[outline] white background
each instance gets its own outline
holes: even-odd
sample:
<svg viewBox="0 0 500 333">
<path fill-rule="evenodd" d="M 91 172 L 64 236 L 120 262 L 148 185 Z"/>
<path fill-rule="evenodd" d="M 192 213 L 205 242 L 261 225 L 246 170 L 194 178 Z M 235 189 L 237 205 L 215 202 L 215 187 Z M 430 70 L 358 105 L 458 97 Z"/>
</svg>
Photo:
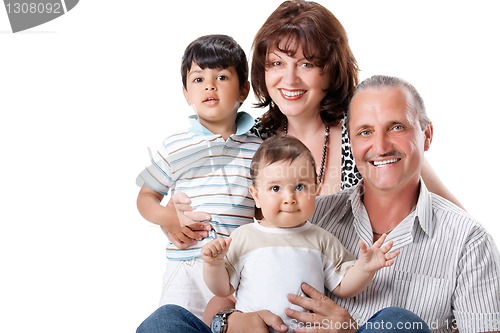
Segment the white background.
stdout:
<svg viewBox="0 0 500 333">
<path fill-rule="evenodd" d="M 4 7 L 0 7 L 0 268 L 0 332 L 134 332 L 138 324 L 157 307 L 164 259 L 164 239 L 160 230 L 142 219 L 135 206 L 137 191 L 134 178 L 148 162 L 147 147 L 158 145 L 167 134 L 186 126 L 186 118 L 191 112 L 181 93 L 180 60 L 184 49 L 191 40 L 203 34 L 222 33 L 232 35 L 249 54 L 253 36 L 267 17 L 282 1 L 176 1 L 152 0 L 130 1 L 118 0 L 96 1 L 82 0 L 74 9 L 58 19 L 24 32 L 12 34 Z M 333 11 L 346 28 L 352 48 L 361 68 L 361 79 L 376 74 L 397 75 L 413 83 L 423 96 L 435 129 L 434 142 L 427 156 L 441 178 L 474 217 L 478 218 L 500 243 L 500 230 L 496 213 L 498 180 L 499 63 L 498 36 L 500 26 L 494 1 L 362 1 L 340 0 L 321 2 Z M 252 95 L 242 109 L 258 116 L 263 111 L 251 109 Z"/>
</svg>

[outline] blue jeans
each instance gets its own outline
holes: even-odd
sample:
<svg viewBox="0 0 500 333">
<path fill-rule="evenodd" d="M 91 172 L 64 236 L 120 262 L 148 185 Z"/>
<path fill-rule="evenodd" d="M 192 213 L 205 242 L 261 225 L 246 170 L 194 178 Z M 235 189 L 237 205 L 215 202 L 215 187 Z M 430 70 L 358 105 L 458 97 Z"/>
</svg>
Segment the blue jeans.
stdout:
<svg viewBox="0 0 500 333">
<path fill-rule="evenodd" d="M 185 309 L 179 306 L 168 304 L 159 308 L 146 319 L 138 328 L 135 333 L 211 333 L 211 329 L 198 318 Z M 428 326 L 422 319 L 412 312 L 398 307 L 389 307 L 381 310 L 369 319 L 356 333 L 370 333 L 374 332 L 381 333 L 395 333 L 399 332 L 416 333 L 429 333 L 431 332 Z"/>
</svg>

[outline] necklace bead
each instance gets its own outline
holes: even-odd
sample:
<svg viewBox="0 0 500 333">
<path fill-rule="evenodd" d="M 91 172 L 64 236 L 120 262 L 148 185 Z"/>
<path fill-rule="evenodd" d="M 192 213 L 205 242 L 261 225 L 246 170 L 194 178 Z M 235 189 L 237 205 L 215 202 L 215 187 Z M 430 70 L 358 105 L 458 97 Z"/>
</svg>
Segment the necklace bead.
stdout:
<svg viewBox="0 0 500 333">
<path fill-rule="evenodd" d="M 325 127 L 325 133 L 323 147 L 322 155 L 319 173 L 318 176 L 318 183 L 322 183 L 325 165 L 326 165 L 326 160 L 328 151 L 329 133 L 330 128 L 328 124 L 326 124 Z M 288 135 L 287 130 L 287 120 L 286 117 L 284 123 L 283 128 L 284 136 Z"/>
</svg>

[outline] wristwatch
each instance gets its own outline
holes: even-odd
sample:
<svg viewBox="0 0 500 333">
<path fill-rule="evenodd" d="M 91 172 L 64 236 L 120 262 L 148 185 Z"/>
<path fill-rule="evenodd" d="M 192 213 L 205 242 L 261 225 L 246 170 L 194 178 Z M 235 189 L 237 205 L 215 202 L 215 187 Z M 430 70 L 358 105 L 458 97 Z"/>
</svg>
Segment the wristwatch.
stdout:
<svg viewBox="0 0 500 333">
<path fill-rule="evenodd" d="M 211 329 L 212 333 L 226 333 L 227 331 L 227 322 L 228 318 L 232 313 L 237 312 L 241 312 L 240 310 L 234 309 L 227 309 L 219 312 L 214 316 L 211 322 Z"/>
</svg>

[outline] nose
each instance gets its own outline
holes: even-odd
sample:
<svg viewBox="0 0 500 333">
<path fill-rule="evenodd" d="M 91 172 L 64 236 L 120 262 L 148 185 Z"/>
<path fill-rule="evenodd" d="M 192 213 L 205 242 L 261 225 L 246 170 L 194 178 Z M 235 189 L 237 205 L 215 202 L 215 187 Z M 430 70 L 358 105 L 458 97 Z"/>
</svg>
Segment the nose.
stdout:
<svg viewBox="0 0 500 333">
<path fill-rule="evenodd" d="M 373 143 L 373 149 L 372 149 L 376 154 L 381 155 L 391 150 L 392 149 L 391 144 L 391 143 L 386 132 L 382 132 L 380 131 L 375 133 Z"/>
<path fill-rule="evenodd" d="M 284 198 L 283 203 L 286 204 L 295 204 L 297 203 L 294 191 L 287 191 Z"/>
<path fill-rule="evenodd" d="M 297 69 L 295 66 L 288 66 L 285 71 L 284 79 L 285 83 L 289 84 L 293 84 L 300 80 L 300 78 L 298 74 Z"/>
<path fill-rule="evenodd" d="M 207 80 L 206 82 L 205 89 L 207 91 L 212 91 L 216 90 L 216 88 L 215 84 L 211 81 Z"/>
</svg>

